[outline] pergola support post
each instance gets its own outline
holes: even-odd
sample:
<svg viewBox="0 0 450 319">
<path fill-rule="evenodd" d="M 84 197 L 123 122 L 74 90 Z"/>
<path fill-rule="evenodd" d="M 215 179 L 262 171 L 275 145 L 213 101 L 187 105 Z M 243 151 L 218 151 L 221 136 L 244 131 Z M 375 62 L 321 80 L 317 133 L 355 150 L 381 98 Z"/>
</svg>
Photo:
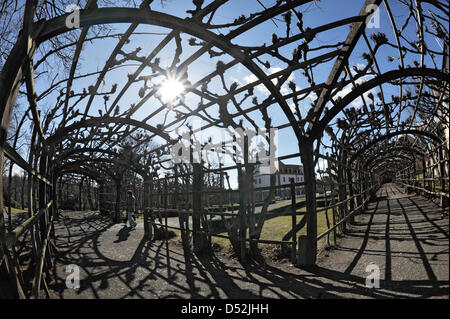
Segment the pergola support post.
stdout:
<svg viewBox="0 0 450 319">
<path fill-rule="evenodd" d="M 102 214 L 104 214 L 107 210 L 105 203 L 105 187 L 104 182 L 100 182 L 99 183 L 98 201 L 99 203 L 99 212 Z"/>
<path fill-rule="evenodd" d="M 143 213 L 144 217 L 144 236 L 147 240 L 151 240 L 153 236 L 153 234 L 152 219 L 150 215 L 151 211 L 150 204 L 151 206 L 151 193 L 152 181 L 151 177 L 145 176 L 144 179 L 144 188 L 143 199 L 144 209 Z"/>
<path fill-rule="evenodd" d="M 347 187 L 346 183 L 347 179 L 345 177 L 345 170 L 344 165 L 341 163 L 347 163 L 347 152 L 346 150 L 342 150 L 340 161 L 338 165 L 338 182 L 339 202 L 341 202 L 339 209 L 340 219 L 344 219 L 347 215 L 348 210 L 347 207 Z M 347 222 L 343 222 L 342 224 L 342 228 L 341 229 L 344 234 L 346 231 Z"/>
<path fill-rule="evenodd" d="M 349 192 L 350 200 L 350 212 L 353 212 L 355 208 L 355 204 L 353 196 L 354 196 L 353 181 L 353 175 L 350 167 L 347 166 L 347 180 Z M 349 224 L 354 224 L 354 215 L 355 217 L 354 213 L 350 218 L 349 222 L 351 223 Z M 350 165 L 348 162 L 347 165 Z"/>
<path fill-rule="evenodd" d="M 202 182 L 203 184 L 202 168 L 200 163 L 192 163 L 193 169 L 193 210 L 192 214 L 193 232 L 193 240 L 194 252 L 198 252 L 202 251 L 204 244 L 205 237 L 201 229 L 202 200 Z"/>
<path fill-rule="evenodd" d="M 415 190 L 418 185 L 417 180 L 417 162 L 416 158 L 414 158 L 414 162 L 412 167 L 413 169 L 413 190 Z"/>
<path fill-rule="evenodd" d="M 118 223 L 122 222 L 121 221 L 121 211 L 120 207 L 121 201 L 121 181 L 117 179 L 115 181 L 115 189 L 116 191 L 114 211 L 112 219 L 113 219 L 113 222 Z"/>
<path fill-rule="evenodd" d="M 361 174 L 362 168 L 364 166 L 362 166 L 359 161 L 357 164 L 357 183 L 356 183 L 358 190 L 357 188 L 357 192 L 358 194 L 356 198 L 358 208 L 359 207 L 362 205 L 363 201 L 362 197 L 363 189 L 363 185 L 362 172 Z"/>
<path fill-rule="evenodd" d="M 426 187 L 426 162 L 425 155 L 423 155 L 422 160 L 422 173 L 423 185 L 422 185 L 424 190 L 422 191 L 422 195 L 425 196 L 427 195 L 425 191 Z"/>
<path fill-rule="evenodd" d="M 439 172 L 440 182 L 441 187 L 440 204 L 441 207 L 445 208 L 449 206 L 449 199 L 448 195 L 446 196 L 445 196 L 441 194 L 446 193 L 446 190 L 448 187 L 446 180 L 446 174 L 444 158 L 444 154 L 442 145 L 440 145 L 438 149 Z"/>
<path fill-rule="evenodd" d="M 315 265 L 317 252 L 317 226 L 316 203 L 316 184 L 313 154 L 313 140 L 305 140 L 300 143 L 301 159 L 304 169 L 305 192 L 306 198 L 306 222 L 307 232 L 306 236 L 299 236 L 298 241 L 298 265 L 302 267 L 311 267 Z"/>
</svg>

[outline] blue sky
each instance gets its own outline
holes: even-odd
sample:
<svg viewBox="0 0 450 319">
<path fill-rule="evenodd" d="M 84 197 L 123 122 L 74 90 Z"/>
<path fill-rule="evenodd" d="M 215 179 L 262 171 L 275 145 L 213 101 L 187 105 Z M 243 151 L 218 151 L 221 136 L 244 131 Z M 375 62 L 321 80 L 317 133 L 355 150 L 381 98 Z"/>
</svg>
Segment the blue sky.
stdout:
<svg viewBox="0 0 450 319">
<path fill-rule="evenodd" d="M 313 28 L 328 23 L 356 15 L 360 12 L 364 1 L 354 0 L 324 0 L 319 2 L 314 1 L 296 9 L 303 13 L 303 26 Z M 118 41 L 117 39 L 107 39 L 84 44 L 79 67 L 76 74 L 82 74 L 101 69 Z M 286 31 L 284 22 L 280 16 L 258 26 L 238 37 L 231 40 L 233 44 L 249 46 L 259 46 L 271 43 L 272 34 L 276 34 L 280 37 L 285 36 Z M 140 25 L 135 32 L 150 32 L 163 34 L 137 35 L 132 37 L 130 43 L 125 46 L 124 51 L 130 52 L 140 47 L 139 56 L 147 56 L 170 30 L 164 28 L 147 25 Z M 214 23 L 229 23 L 242 14 L 246 15 L 262 8 L 256 0 L 231 0 L 216 12 Z M 205 54 L 189 66 L 188 73 L 192 84 L 214 70 L 218 61 L 228 62 L 232 59 L 227 55 L 211 58 L 209 54 Z M 310 47 L 315 47 L 345 41 L 350 27 L 346 25 L 335 29 L 317 34 Z M 188 16 L 185 11 L 193 8 L 191 1 L 170 0 L 164 2 L 163 8 L 157 0 L 152 5 L 152 9 L 181 17 Z M 243 66 L 239 64 L 226 71 L 225 76 L 227 86 L 234 82 L 240 87 L 257 79 Z M 298 152 L 297 142 L 292 129 L 288 128 L 279 131 L 278 155 L 284 155 Z M 134 66 L 109 72 L 100 91 L 109 91 L 113 83 L 118 83 L 119 91 L 127 79 L 127 74 L 134 72 L 137 67 L 137 62 L 131 62 Z M 380 6 L 380 27 L 368 30 L 368 36 L 374 32 L 384 32 L 391 43 L 395 43 L 392 27 L 384 6 Z M 397 68 L 398 60 L 388 63 L 388 56 L 398 56 L 397 49 L 384 46 L 377 55 L 382 72 Z M 143 82 L 133 86 L 118 103 L 122 112 L 140 100 L 137 93 Z M 363 67 L 366 63 L 362 58 L 362 54 L 369 52 L 365 43 L 361 38 L 349 60 L 351 66 Z M 173 39 L 158 55 L 162 67 L 170 65 L 176 48 Z M 325 82 L 335 61 L 333 60 L 314 69 L 315 83 Z M 141 120 L 161 104 L 152 97 L 140 110 L 132 116 L 136 119 Z M 271 67 L 267 69 L 259 65 L 268 75 L 285 68 L 286 64 L 267 55 L 262 55 L 261 60 L 270 62 Z M 268 108 L 274 126 L 286 123 L 287 119 L 276 103 Z M 400 25 L 408 15 L 403 6 L 396 1 L 389 1 L 393 13 Z M 301 71 L 294 71 L 290 78 L 300 90 L 309 86 Z M 74 82 L 73 89 L 77 92 L 95 83 L 97 76 Z M 103 99 L 99 96 L 94 101 L 89 113 L 93 116 L 98 116 L 98 109 L 103 109 Z M 217 77 L 208 86 L 210 91 L 225 94 Z M 259 86 L 254 90 L 259 102 L 263 101 L 268 93 L 264 87 Z M 195 109 L 200 100 L 192 94 L 187 94 L 186 104 Z M 302 114 L 305 115 L 314 99 L 314 95 L 304 100 L 301 105 Z M 44 109 L 53 105 L 56 94 L 53 94 L 41 102 L 40 107 Z M 200 47 L 184 46 L 181 62 Z M 290 58 L 292 50 L 300 43 L 295 43 L 279 50 L 279 52 Z M 218 138 L 221 134 L 216 128 L 204 131 L 204 137 Z M 167 114 L 161 113 L 147 123 L 154 125 L 162 122 Z M 388 85 L 384 88 L 386 97 L 398 93 L 398 89 Z M 262 126 L 261 113 L 257 111 L 250 114 L 257 124 Z M 127 29 L 128 24 L 115 24 L 115 32 L 122 32 Z M 331 51 L 328 49 L 310 52 L 309 58 Z M 293 14 L 291 26 L 291 35 L 298 30 L 295 24 L 297 20 Z M 410 27 L 404 33 L 409 37 L 415 36 L 415 28 Z M 49 85 L 43 81 L 38 81 L 38 93 Z M 218 113 L 218 107 L 212 107 L 208 112 L 211 116 L 216 117 Z M 429 41 L 429 47 L 439 51 L 439 44 L 435 41 Z M 268 8 L 276 1 L 260 1 Z M 183 33 L 181 38 L 184 43 L 192 36 Z M 175 118 L 175 112 L 168 112 L 168 122 Z M 213 32 L 226 34 L 228 29 L 217 29 Z M 285 84 L 280 91 L 285 94 L 290 92 Z M 287 163 L 298 164 L 300 159 L 286 160 Z M 352 106 L 361 107 L 361 101 L 355 101 Z M 236 109 L 229 103 L 229 110 L 232 114 Z M 244 108 L 252 106 L 250 98 Z M 147 67 L 141 75 L 150 74 Z M 347 87 L 342 94 L 350 92 L 351 87 Z M 326 134 L 323 142 L 329 143 Z M 426 64 L 432 67 L 429 60 L 425 60 Z M 412 60 L 405 60 L 406 64 L 411 64 Z M 155 79 L 155 83 L 159 83 L 162 79 Z M 109 101 L 115 100 L 113 94 Z M 205 0 L 205 5 L 211 2 Z M 79 105 L 83 109 L 84 103 Z M 250 125 L 245 120 L 244 124 Z M 374 89 L 375 95 L 378 89 Z M 287 101 L 290 105 L 293 101 Z"/>
</svg>

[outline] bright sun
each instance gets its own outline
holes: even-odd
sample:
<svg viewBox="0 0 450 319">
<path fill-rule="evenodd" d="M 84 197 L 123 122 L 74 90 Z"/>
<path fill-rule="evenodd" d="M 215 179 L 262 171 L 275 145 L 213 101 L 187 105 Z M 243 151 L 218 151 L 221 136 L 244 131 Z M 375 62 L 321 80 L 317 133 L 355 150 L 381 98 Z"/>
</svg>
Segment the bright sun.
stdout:
<svg viewBox="0 0 450 319">
<path fill-rule="evenodd" d="M 182 93 L 185 89 L 184 85 L 176 79 L 172 79 L 168 78 L 168 79 L 164 80 L 161 84 L 159 91 L 160 94 L 163 99 L 168 101 L 172 101 Z"/>
</svg>

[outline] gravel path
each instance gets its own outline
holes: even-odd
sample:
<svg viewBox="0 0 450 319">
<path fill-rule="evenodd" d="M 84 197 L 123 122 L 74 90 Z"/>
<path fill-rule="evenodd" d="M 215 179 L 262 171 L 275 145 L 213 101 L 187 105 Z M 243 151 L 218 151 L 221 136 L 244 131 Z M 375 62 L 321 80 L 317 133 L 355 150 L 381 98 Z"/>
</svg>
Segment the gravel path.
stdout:
<svg viewBox="0 0 450 319">
<path fill-rule="evenodd" d="M 105 218 L 91 212 L 65 212 L 56 225 L 59 254 L 56 270 L 57 279 L 50 286 L 56 298 L 406 298 L 449 298 L 449 220 L 436 205 L 420 196 L 406 195 L 395 184 L 386 184 L 378 193 L 376 199 L 369 204 L 369 209 L 355 218 L 355 223 L 334 249 L 323 253 L 314 269 L 308 270 L 299 269 L 286 262 L 270 262 L 243 267 L 240 263 L 222 254 L 206 257 L 186 256 L 177 240 L 149 242 L 143 240 L 143 226 L 140 222 L 135 230 L 130 230 L 123 224 L 112 224 Z M 79 265 L 81 279 L 79 289 L 66 288 L 66 266 L 70 264 Z M 380 288 L 366 288 L 367 265 L 375 263 L 380 269 Z"/>
</svg>

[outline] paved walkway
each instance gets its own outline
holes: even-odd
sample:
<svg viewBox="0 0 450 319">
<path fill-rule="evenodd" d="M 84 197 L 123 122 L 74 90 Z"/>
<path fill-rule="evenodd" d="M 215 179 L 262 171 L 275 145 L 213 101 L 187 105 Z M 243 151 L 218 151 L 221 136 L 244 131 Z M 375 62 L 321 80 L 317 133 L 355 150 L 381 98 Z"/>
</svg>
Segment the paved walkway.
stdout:
<svg viewBox="0 0 450 319">
<path fill-rule="evenodd" d="M 210 257 L 186 256 L 177 240 L 172 240 L 168 244 L 162 241 L 152 243 L 144 242 L 142 224 L 130 231 L 122 224 L 111 225 L 106 219 L 93 213 L 83 212 L 66 212 L 56 225 L 57 243 L 60 253 L 56 269 L 57 279 L 51 286 L 57 298 L 365 298 L 449 298 L 449 220 L 435 204 L 415 195 L 406 195 L 395 184 L 385 184 L 378 193 L 376 199 L 369 204 L 368 210 L 356 217 L 355 225 L 351 226 L 347 235 L 340 239 L 339 246 L 321 255 L 317 267 L 307 271 L 293 267 L 288 263 L 269 263 L 265 265 L 258 264 L 244 267 L 235 260 L 220 254 Z M 68 264 L 80 265 L 80 289 L 67 289 L 65 282 L 67 275 L 65 271 Z M 366 268 L 372 262 L 380 268 L 380 288 L 368 289 L 365 285 L 367 275 Z"/>
<path fill-rule="evenodd" d="M 380 289 L 376 289 L 376 296 L 383 297 L 442 297 L 449 298 L 449 219 L 438 206 L 421 196 L 404 194 L 404 190 L 395 184 L 386 184 L 376 193 L 376 199 L 370 203 L 367 211 L 357 217 L 355 223 L 345 237 L 339 242 L 339 246 L 330 253 L 328 257 L 322 259 L 319 264 L 324 270 L 324 276 L 335 274 L 335 278 L 358 282 L 367 277 L 366 267 L 371 263 L 378 265 L 380 270 Z M 355 296 L 354 292 L 349 289 L 344 295 Z"/>
</svg>

